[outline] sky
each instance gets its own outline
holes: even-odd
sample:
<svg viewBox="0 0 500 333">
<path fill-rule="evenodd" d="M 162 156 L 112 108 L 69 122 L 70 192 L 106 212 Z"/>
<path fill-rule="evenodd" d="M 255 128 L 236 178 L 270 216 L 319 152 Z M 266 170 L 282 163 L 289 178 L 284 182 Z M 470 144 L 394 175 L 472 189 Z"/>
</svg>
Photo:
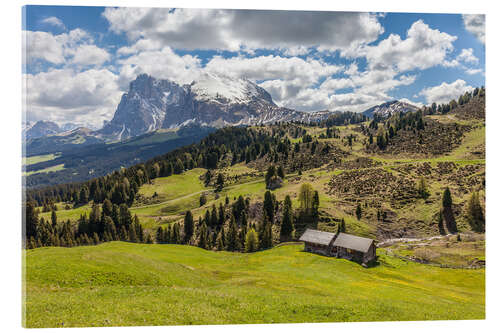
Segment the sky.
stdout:
<svg viewBox="0 0 500 333">
<path fill-rule="evenodd" d="M 23 93 L 26 103 L 27 121 L 50 120 L 61 125 L 68 122 L 99 129 L 105 121 L 111 119 L 123 94 L 127 92 L 129 83 L 142 73 L 188 85 L 205 71 L 235 77 L 244 77 L 258 84 L 269 92 L 276 104 L 302 111 L 333 110 L 360 112 L 383 102 L 398 99 L 420 106 L 434 103 L 446 103 L 467 91 L 485 84 L 485 15 L 447 14 L 285 11 L 150 8 L 51 6 L 25 6 L 23 10 L 23 70 L 24 82 Z"/>
</svg>

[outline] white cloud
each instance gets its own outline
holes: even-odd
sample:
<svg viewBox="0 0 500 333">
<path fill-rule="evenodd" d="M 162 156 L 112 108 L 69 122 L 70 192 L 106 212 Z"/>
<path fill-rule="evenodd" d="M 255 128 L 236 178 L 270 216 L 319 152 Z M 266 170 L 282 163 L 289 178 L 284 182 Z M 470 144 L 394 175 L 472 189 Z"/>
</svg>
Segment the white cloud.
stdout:
<svg viewBox="0 0 500 333">
<path fill-rule="evenodd" d="M 33 121 L 40 120 L 51 120 L 59 123 L 72 122 L 90 124 L 99 127 L 105 119 L 109 120 L 112 116 L 120 99 L 122 93 L 119 89 L 116 75 L 105 69 L 92 69 L 76 73 L 73 69 L 56 69 L 51 71 L 34 74 L 24 74 L 24 80 L 25 84 L 24 91 L 27 103 L 28 119 Z"/>
<path fill-rule="evenodd" d="M 67 33 L 63 33 L 56 35 L 47 32 L 39 31 L 23 31 L 25 46 L 25 53 L 27 64 L 39 59 L 58 65 L 72 63 L 82 65 L 100 65 L 109 60 L 110 56 L 107 51 L 96 46 L 91 36 L 86 31 L 77 28 Z"/>
<path fill-rule="evenodd" d="M 473 34 L 481 43 L 485 44 L 485 15 L 479 14 L 465 14 L 461 16 L 466 30 Z"/>
<path fill-rule="evenodd" d="M 64 29 L 65 29 L 65 26 L 62 21 L 58 18 L 54 16 L 50 16 L 52 17 L 48 17 L 40 21 L 40 22 L 44 24 L 48 24 L 54 26 Z"/>
<path fill-rule="evenodd" d="M 333 12 L 277 11 L 197 9 L 119 8 L 107 8 L 102 15 L 108 20 L 111 30 L 117 33 L 125 33 L 131 41 L 143 39 L 161 43 L 160 47 L 167 46 L 183 49 L 219 49 L 235 51 L 239 50 L 264 48 L 285 50 L 289 49 L 290 55 L 298 54 L 304 48 L 317 47 L 321 50 L 331 51 L 351 47 L 355 47 L 374 41 L 384 31 L 376 15 L 367 13 Z M 297 50 L 297 44 L 302 46 Z"/>
<path fill-rule="evenodd" d="M 67 52 L 74 55 L 71 60 L 72 64 L 73 63 L 81 65 L 101 65 L 106 62 L 110 60 L 111 56 L 107 51 L 98 47 L 94 45 L 88 44 L 84 44 L 86 45 L 81 45 L 74 50 L 74 53 L 70 51 Z"/>
<path fill-rule="evenodd" d="M 353 57 L 357 57 L 362 56 L 366 57 L 369 67 L 376 70 L 387 70 L 391 69 L 398 72 L 402 72 L 417 69 L 426 69 L 443 63 L 448 53 L 453 50 L 453 42 L 458 38 L 435 29 L 432 29 L 426 24 L 422 20 L 418 20 L 412 24 L 407 33 L 407 38 L 402 40 L 400 36 L 392 33 L 388 38 L 383 40 L 378 44 L 374 46 L 364 46 L 360 48 L 346 51 L 345 55 Z"/>
<path fill-rule="evenodd" d="M 468 63 L 478 63 L 479 61 L 479 59 L 475 56 L 472 48 L 467 48 L 469 49 L 462 49 L 461 53 L 460 54 L 457 58 L 458 61 L 460 61 Z"/>
<path fill-rule="evenodd" d="M 140 52 L 126 58 L 118 60 L 120 67 L 121 65 L 119 83 L 121 88 L 125 90 L 131 81 L 135 79 L 139 74 L 146 73 L 160 79 L 169 79 L 182 84 L 190 83 L 199 75 L 201 68 L 201 60 L 190 55 L 179 56 L 169 47 L 164 47 L 163 49 L 157 50 Z"/>
<path fill-rule="evenodd" d="M 424 96 L 428 105 L 432 104 L 434 102 L 438 104 L 447 103 L 453 99 L 457 99 L 461 95 L 468 91 L 471 91 L 473 88 L 467 84 L 464 80 L 458 79 L 455 82 L 449 83 L 444 82 L 437 86 L 426 88 L 421 91 L 418 95 L 420 96 Z"/>
<path fill-rule="evenodd" d="M 25 43 L 25 51 L 26 61 L 29 63 L 36 59 L 41 59 L 56 64 L 64 63 L 64 55 L 63 46 L 57 38 L 50 33 L 39 31 L 23 31 L 23 39 Z"/>
<path fill-rule="evenodd" d="M 476 69 L 468 69 L 467 68 L 466 73 L 470 75 L 474 75 L 482 73 L 484 73 L 483 70 L 484 69 L 478 68 Z"/>
</svg>

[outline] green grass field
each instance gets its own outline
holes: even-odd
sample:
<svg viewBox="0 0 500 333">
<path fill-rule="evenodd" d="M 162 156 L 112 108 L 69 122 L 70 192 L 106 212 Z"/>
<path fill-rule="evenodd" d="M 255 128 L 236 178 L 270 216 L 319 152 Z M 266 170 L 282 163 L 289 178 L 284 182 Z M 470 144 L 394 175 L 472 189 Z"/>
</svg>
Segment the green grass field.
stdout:
<svg viewBox="0 0 500 333">
<path fill-rule="evenodd" d="M 46 154 L 44 155 L 39 155 L 27 157 L 23 157 L 23 162 L 22 160 L 23 165 L 29 165 L 43 162 L 52 160 L 58 157 L 60 155 L 56 154 Z"/>
<path fill-rule="evenodd" d="M 466 270 L 442 269 L 420 264 L 406 262 L 383 255 L 384 249 L 379 250 L 379 265 L 373 268 L 364 268 L 353 262 L 302 252 L 303 245 L 284 245 L 270 250 L 249 254 L 208 251 L 193 247 L 178 245 L 153 245 L 113 242 L 100 245 L 71 248 L 41 248 L 25 251 L 26 286 L 25 291 L 25 327 L 55 327 L 94 326 L 265 323 L 420 320 L 479 319 L 485 318 L 484 270 Z"/>
<path fill-rule="evenodd" d="M 57 164 L 57 165 L 34 171 L 26 172 L 28 173 L 24 172 L 22 173 L 27 176 L 34 174 L 41 173 L 47 173 L 52 172 L 59 171 L 64 169 L 64 164 Z"/>
</svg>

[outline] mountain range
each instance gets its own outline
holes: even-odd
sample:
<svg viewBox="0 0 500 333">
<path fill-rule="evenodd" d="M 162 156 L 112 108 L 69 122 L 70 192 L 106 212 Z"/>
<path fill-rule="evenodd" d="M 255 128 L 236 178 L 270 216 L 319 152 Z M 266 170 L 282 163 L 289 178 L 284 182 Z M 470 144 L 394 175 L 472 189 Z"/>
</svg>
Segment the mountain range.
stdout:
<svg viewBox="0 0 500 333">
<path fill-rule="evenodd" d="M 226 76 L 209 73 L 205 73 L 198 79 L 190 84 L 181 85 L 166 79 L 161 80 L 145 74 L 140 75 L 130 83 L 128 92 L 123 95 L 112 120 L 105 125 L 102 129 L 96 132 L 97 136 L 107 140 L 121 140 L 125 139 L 160 129 L 170 129 L 192 124 L 217 128 L 230 126 L 264 124 L 285 121 L 311 121 L 325 119 L 332 113 L 328 111 L 310 112 L 302 112 L 277 106 L 268 92 L 251 81 L 240 78 L 231 78 Z"/>
<path fill-rule="evenodd" d="M 76 124 L 68 123 L 59 127 L 56 123 L 49 121 L 39 121 L 34 124 L 27 123 L 24 130 L 29 152 L 31 147 L 50 144 L 54 142 L 75 142 L 72 138 L 76 136 L 85 138 L 77 141 L 85 144 L 99 142 L 112 142 L 121 141 L 161 129 L 174 129 L 189 125 L 216 128 L 231 126 L 266 124 L 279 122 L 300 121 L 307 122 L 324 120 L 334 113 L 334 111 L 326 111 L 305 112 L 277 106 L 267 91 L 253 82 L 243 78 L 235 78 L 213 73 L 205 73 L 196 80 L 189 84 L 182 85 L 167 79 L 158 79 L 146 74 L 142 74 L 129 84 L 128 92 L 123 94 L 112 119 L 99 130 L 82 129 Z M 418 107 L 402 101 L 395 100 L 372 107 L 362 113 L 370 117 L 377 115 L 385 117 L 397 112 L 417 111 Z M 32 140 L 56 135 L 58 137 L 46 141 L 38 140 L 32 144 Z"/>
</svg>

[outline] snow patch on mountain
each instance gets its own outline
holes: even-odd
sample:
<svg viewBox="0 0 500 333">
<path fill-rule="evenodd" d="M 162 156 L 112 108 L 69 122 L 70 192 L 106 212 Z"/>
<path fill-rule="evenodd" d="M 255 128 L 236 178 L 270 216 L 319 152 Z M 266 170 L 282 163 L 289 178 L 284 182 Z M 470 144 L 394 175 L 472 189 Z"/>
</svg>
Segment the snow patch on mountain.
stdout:
<svg viewBox="0 0 500 333">
<path fill-rule="evenodd" d="M 362 113 L 367 116 L 372 117 L 375 115 L 383 117 L 388 117 L 396 113 L 400 112 L 402 113 L 418 111 L 420 109 L 416 106 L 402 101 L 395 100 L 388 102 L 369 108 Z"/>
<path fill-rule="evenodd" d="M 231 78 L 223 75 L 211 73 L 204 73 L 195 81 L 191 84 L 191 91 L 196 95 L 196 99 L 201 101 L 212 100 L 218 100 L 223 98 L 233 103 L 246 103 L 251 101 L 251 100 L 259 95 L 256 85 L 246 79 L 238 78 Z"/>
</svg>

